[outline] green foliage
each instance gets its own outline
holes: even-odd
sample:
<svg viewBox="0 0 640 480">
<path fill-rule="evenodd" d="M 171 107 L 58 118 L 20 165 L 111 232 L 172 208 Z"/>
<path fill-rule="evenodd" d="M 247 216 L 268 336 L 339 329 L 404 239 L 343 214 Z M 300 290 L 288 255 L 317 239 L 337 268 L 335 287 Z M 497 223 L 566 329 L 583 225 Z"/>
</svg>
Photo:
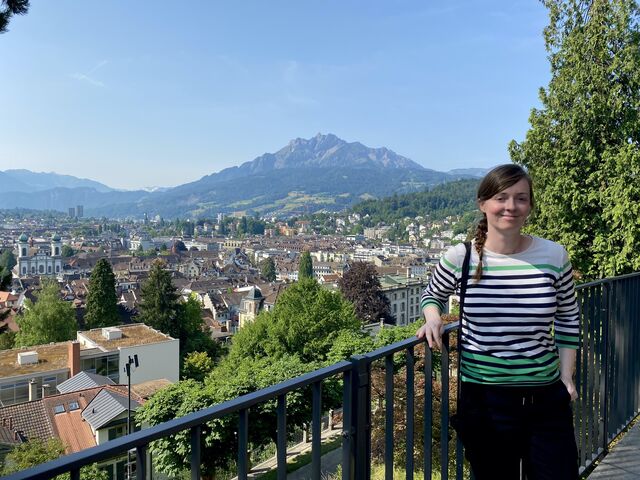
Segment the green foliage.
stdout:
<svg viewBox="0 0 640 480">
<path fill-rule="evenodd" d="M 22 443 L 13 448 L 6 456 L 3 474 L 6 475 L 20 471 L 58 458 L 64 454 L 65 450 L 63 442 L 57 438 L 53 438 L 46 441 L 35 438 L 27 442 Z"/>
<path fill-rule="evenodd" d="M 191 296 L 183 305 L 179 301 L 179 296 L 172 282 L 170 272 L 164 270 L 164 262 L 156 261 L 151 267 L 148 280 L 143 285 L 141 290 L 140 319 L 146 324 L 180 341 L 181 360 L 187 353 L 195 351 L 206 352 L 212 358 L 217 358 L 220 350 L 217 344 L 204 332 L 204 321 L 202 317 L 202 306 L 198 300 Z"/>
<path fill-rule="evenodd" d="M 238 364 L 226 360 L 209 375 L 204 385 L 193 380 L 185 380 L 161 390 L 136 412 L 136 423 L 155 425 L 260 389 L 305 373 L 318 367 L 317 363 L 305 363 L 293 356 L 286 356 L 274 361 L 268 358 L 246 359 Z M 234 433 L 237 429 L 237 417 L 232 415 L 210 422 L 203 427 L 202 457 L 204 461 L 201 466 L 204 475 L 213 475 L 216 469 L 224 469 L 230 466 L 236 458 L 236 451 L 228 446 L 237 443 Z M 153 442 L 150 448 L 157 469 L 172 476 L 176 476 L 190 465 L 190 434 L 186 431 L 170 437 Z M 276 431 L 275 400 L 252 407 L 250 415 L 249 440 L 252 446 L 263 446 L 274 439 Z M 294 426 L 299 426 L 310 417 L 310 391 L 306 389 L 287 394 L 287 413 L 288 431 L 292 432 Z M 325 397 L 326 404 L 330 404 L 330 399 Z"/>
<path fill-rule="evenodd" d="M 0 267 L 11 271 L 17 263 L 17 260 L 11 249 L 4 249 L 0 255 Z"/>
<path fill-rule="evenodd" d="M 327 364 L 332 364 L 347 359 L 353 355 L 368 353 L 372 351 L 376 348 L 376 344 L 374 340 L 368 333 L 357 330 L 343 330 L 338 333 L 333 342 L 331 349 L 327 355 Z"/>
<path fill-rule="evenodd" d="M 71 304 L 60 298 L 58 285 L 55 281 L 47 280 L 42 283 L 42 289 L 37 295 L 37 299 L 35 303 L 25 300 L 25 312 L 15 320 L 20 328 L 16 336 L 15 347 L 28 346 L 69 340 L 75 338 L 77 327 L 75 312 Z"/>
<path fill-rule="evenodd" d="M 353 303 L 355 308 L 356 315 L 364 324 L 383 320 L 389 324 L 393 319 L 390 309 L 390 303 L 386 296 L 382 293 L 379 277 L 373 264 L 366 262 L 354 262 L 349 269 L 338 282 L 339 289 L 345 298 Z"/>
<path fill-rule="evenodd" d="M 76 253 L 72 247 L 68 245 L 64 244 L 66 245 L 62 245 L 61 250 L 61 254 L 64 258 L 68 258 L 72 256 Z"/>
<path fill-rule="evenodd" d="M 89 282 L 85 316 L 84 317 L 87 329 L 117 325 L 120 321 L 117 305 L 117 298 L 115 288 L 115 278 L 109 261 L 105 259 L 100 259 L 93 268 Z"/>
<path fill-rule="evenodd" d="M 312 259 L 309 251 L 305 251 L 301 254 L 300 258 L 298 274 L 298 280 L 307 279 L 313 279 L 313 268 Z"/>
<path fill-rule="evenodd" d="M 271 257 L 266 257 L 260 264 L 260 268 L 261 276 L 268 281 L 272 282 L 276 280 L 276 271 L 274 259 Z"/>
<path fill-rule="evenodd" d="M 180 320 L 181 308 L 178 302 L 178 295 L 171 279 L 171 273 L 164 269 L 165 264 L 161 261 L 155 261 L 150 269 L 148 280 L 142 285 L 141 292 L 141 299 L 139 316 L 141 321 L 147 325 L 175 338 L 180 338 L 181 331 L 180 324 Z"/>
<path fill-rule="evenodd" d="M 10 286 L 12 282 L 12 275 L 11 271 L 5 268 L 0 268 L 0 291 L 2 291 L 7 290 Z"/>
<path fill-rule="evenodd" d="M 406 217 L 413 218 L 417 216 L 429 216 L 431 220 L 440 220 L 451 215 L 462 215 L 468 212 L 476 210 L 476 192 L 479 181 L 475 179 L 452 182 L 440 185 L 425 191 L 400 195 L 395 194 L 389 197 L 381 199 L 367 200 L 360 203 L 353 207 L 351 211 L 362 216 L 370 215 L 363 223 L 365 227 L 374 226 L 380 223 L 391 225 L 395 222 L 399 222 Z"/>
<path fill-rule="evenodd" d="M 0 350 L 5 350 L 14 348 L 15 342 L 16 332 L 10 331 L 5 331 L 0 334 Z"/>
<path fill-rule="evenodd" d="M 325 361 L 339 332 L 343 330 L 358 331 L 360 324 L 351 305 L 339 292 L 331 292 L 321 287 L 314 279 L 303 279 L 290 286 L 279 298 L 273 310 L 261 312 L 255 321 L 242 328 L 234 337 L 232 346 L 229 354 L 229 358 L 258 358 L 262 357 L 279 358 L 285 355 L 297 355 L 303 362 Z"/>
<path fill-rule="evenodd" d="M 20 444 L 15 447 L 6 455 L 4 467 L 1 471 L 3 475 L 7 475 L 27 469 L 49 461 L 54 460 L 65 454 L 65 448 L 63 442 L 57 438 L 52 438 L 46 441 L 38 438 L 34 438 L 26 442 Z M 96 463 L 81 469 L 80 480 L 107 480 L 108 476 L 107 472 L 99 468 Z M 66 474 L 55 477 L 56 480 L 69 480 L 69 475 Z"/>
<path fill-rule="evenodd" d="M 205 377 L 213 370 L 214 365 L 213 361 L 206 352 L 190 352 L 184 358 L 182 378 L 187 379 L 192 379 L 200 382 L 204 381 Z"/>
<path fill-rule="evenodd" d="M 550 22 L 545 31 L 545 40 L 551 67 L 551 79 L 547 88 L 540 90 L 541 108 L 532 110 L 529 120 L 531 127 L 522 143 L 511 142 L 510 153 L 513 161 L 526 167 L 534 180 L 536 204 L 531 222 L 531 232 L 558 241 L 568 248 L 575 268 L 587 279 L 621 274 L 640 269 L 640 123 L 640 36 L 638 3 L 632 0 L 596 0 L 586 3 L 564 0 L 545 0 L 545 4 L 549 10 Z"/>
</svg>

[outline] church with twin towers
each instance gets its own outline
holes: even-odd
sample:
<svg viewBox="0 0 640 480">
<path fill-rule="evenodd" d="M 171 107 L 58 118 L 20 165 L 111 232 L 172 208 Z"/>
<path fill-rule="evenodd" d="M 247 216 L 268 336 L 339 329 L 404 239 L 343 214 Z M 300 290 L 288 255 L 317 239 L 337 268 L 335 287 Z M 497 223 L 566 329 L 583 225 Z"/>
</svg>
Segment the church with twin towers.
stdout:
<svg viewBox="0 0 640 480">
<path fill-rule="evenodd" d="M 48 276 L 55 276 L 61 272 L 63 264 L 61 237 L 57 234 L 53 234 L 50 240 L 50 250 L 46 248 L 46 245 L 41 245 L 34 248 L 32 243 L 24 232 L 18 239 L 18 251 L 17 264 L 15 268 L 17 275 L 22 278 L 35 275 Z"/>
</svg>

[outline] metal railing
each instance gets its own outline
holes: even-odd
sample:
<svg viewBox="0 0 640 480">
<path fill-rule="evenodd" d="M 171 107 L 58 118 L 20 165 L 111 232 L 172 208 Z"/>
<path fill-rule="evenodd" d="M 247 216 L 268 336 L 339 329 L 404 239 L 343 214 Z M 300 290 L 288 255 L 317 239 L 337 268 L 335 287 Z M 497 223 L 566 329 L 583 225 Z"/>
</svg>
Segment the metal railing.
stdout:
<svg viewBox="0 0 640 480">
<path fill-rule="evenodd" d="M 577 360 L 576 384 L 579 395 L 574 407 L 575 428 L 580 457 L 580 469 L 583 474 L 588 474 L 595 461 L 607 453 L 608 445 L 640 412 L 640 272 L 584 284 L 576 287 L 581 314 L 581 342 Z"/>
<path fill-rule="evenodd" d="M 277 399 L 277 479 L 286 479 L 287 393 L 311 386 L 312 432 L 319 432 L 322 412 L 322 381 L 340 375 L 343 382 L 342 480 L 369 479 L 371 472 L 372 408 L 372 368 L 384 373 L 384 458 L 385 478 L 393 479 L 395 443 L 401 440 L 394 433 L 394 388 L 394 362 L 403 354 L 402 365 L 406 376 L 404 389 L 406 418 L 404 467 L 407 479 L 413 480 L 416 467 L 414 459 L 415 437 L 416 392 L 414 387 L 416 359 L 415 347 L 424 343 L 416 338 L 411 338 L 278 384 L 143 430 L 89 449 L 10 475 L 6 480 L 31 479 L 48 479 L 69 471 L 72 480 L 80 480 L 80 468 L 136 450 L 138 479 L 148 479 L 147 451 L 151 442 L 186 430 L 190 431 L 191 479 L 199 480 L 203 460 L 201 456 L 202 428 L 206 422 L 232 414 L 238 416 L 238 442 L 237 473 L 240 480 L 247 478 L 249 467 L 248 449 L 249 409 L 262 402 Z M 606 453 L 608 444 L 640 411 L 640 357 L 636 354 L 640 344 L 640 273 L 584 284 L 577 289 L 582 319 L 581 347 L 577 367 L 577 386 L 580 397 L 575 406 L 575 424 L 580 456 L 581 473 L 587 473 L 595 460 Z M 464 477 L 463 449 L 458 441 L 454 452 L 448 447 L 454 433 L 449 430 L 449 394 L 451 362 L 450 337 L 458 328 L 457 323 L 445 326 L 439 373 L 434 366 L 434 355 L 429 348 L 424 348 L 422 371 L 423 376 L 422 426 L 423 461 L 419 468 L 426 479 L 430 479 L 434 468 L 432 458 L 434 441 L 440 440 L 439 471 L 442 480 L 448 480 L 450 468 L 458 480 Z M 321 479 L 321 435 L 312 434 L 312 479 Z M 437 375 L 440 379 L 439 440 L 432 437 L 434 425 L 434 380 Z M 379 365 L 384 360 L 384 369 Z"/>
</svg>

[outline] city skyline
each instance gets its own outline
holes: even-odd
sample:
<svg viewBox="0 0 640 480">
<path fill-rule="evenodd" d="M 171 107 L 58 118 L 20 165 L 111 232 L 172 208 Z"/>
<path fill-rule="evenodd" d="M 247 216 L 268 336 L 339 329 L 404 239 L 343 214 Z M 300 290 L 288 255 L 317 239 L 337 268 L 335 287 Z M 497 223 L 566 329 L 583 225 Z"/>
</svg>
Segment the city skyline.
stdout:
<svg viewBox="0 0 640 480">
<path fill-rule="evenodd" d="M 415 2 L 375 2 L 367 4 L 328 2 L 319 7 L 297 3 L 221 5 L 198 1 L 185 11 L 164 10 L 151 3 L 129 4 L 119 1 L 102 4 L 32 1 L 28 15 L 11 19 L 9 32 L 0 36 L 0 70 L 12 73 L 0 77 L 4 115 L 0 127 L 0 170 L 22 168 L 89 178 L 122 189 L 178 185 L 253 159 L 266 152 L 275 152 L 296 137 L 309 138 L 318 133 L 333 133 L 347 141 L 388 148 L 428 168 L 445 171 L 455 168 L 487 167 L 508 161 L 507 142 L 525 137 L 530 109 L 538 105 L 537 90 L 548 82 L 549 71 L 542 35 L 548 14 L 539 2 L 453 2 L 439 8 Z"/>
</svg>

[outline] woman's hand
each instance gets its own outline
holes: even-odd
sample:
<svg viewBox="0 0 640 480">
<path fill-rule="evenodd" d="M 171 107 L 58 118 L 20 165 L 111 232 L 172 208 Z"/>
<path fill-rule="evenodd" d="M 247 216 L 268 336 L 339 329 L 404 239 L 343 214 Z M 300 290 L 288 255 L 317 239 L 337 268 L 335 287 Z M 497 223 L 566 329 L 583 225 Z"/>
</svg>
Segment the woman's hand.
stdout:
<svg viewBox="0 0 640 480">
<path fill-rule="evenodd" d="M 439 310 L 434 306 L 429 305 L 422 310 L 425 318 L 425 324 L 419 328 L 415 335 L 419 338 L 425 338 L 430 348 L 435 348 L 439 350 L 442 348 L 441 338 L 444 331 L 444 327 L 441 318 Z"/>
<path fill-rule="evenodd" d="M 572 402 L 576 400 L 578 397 L 578 392 L 577 392 L 573 378 L 565 378 L 561 377 L 561 380 L 567 389 L 568 393 L 570 394 L 571 400 Z"/>
</svg>

